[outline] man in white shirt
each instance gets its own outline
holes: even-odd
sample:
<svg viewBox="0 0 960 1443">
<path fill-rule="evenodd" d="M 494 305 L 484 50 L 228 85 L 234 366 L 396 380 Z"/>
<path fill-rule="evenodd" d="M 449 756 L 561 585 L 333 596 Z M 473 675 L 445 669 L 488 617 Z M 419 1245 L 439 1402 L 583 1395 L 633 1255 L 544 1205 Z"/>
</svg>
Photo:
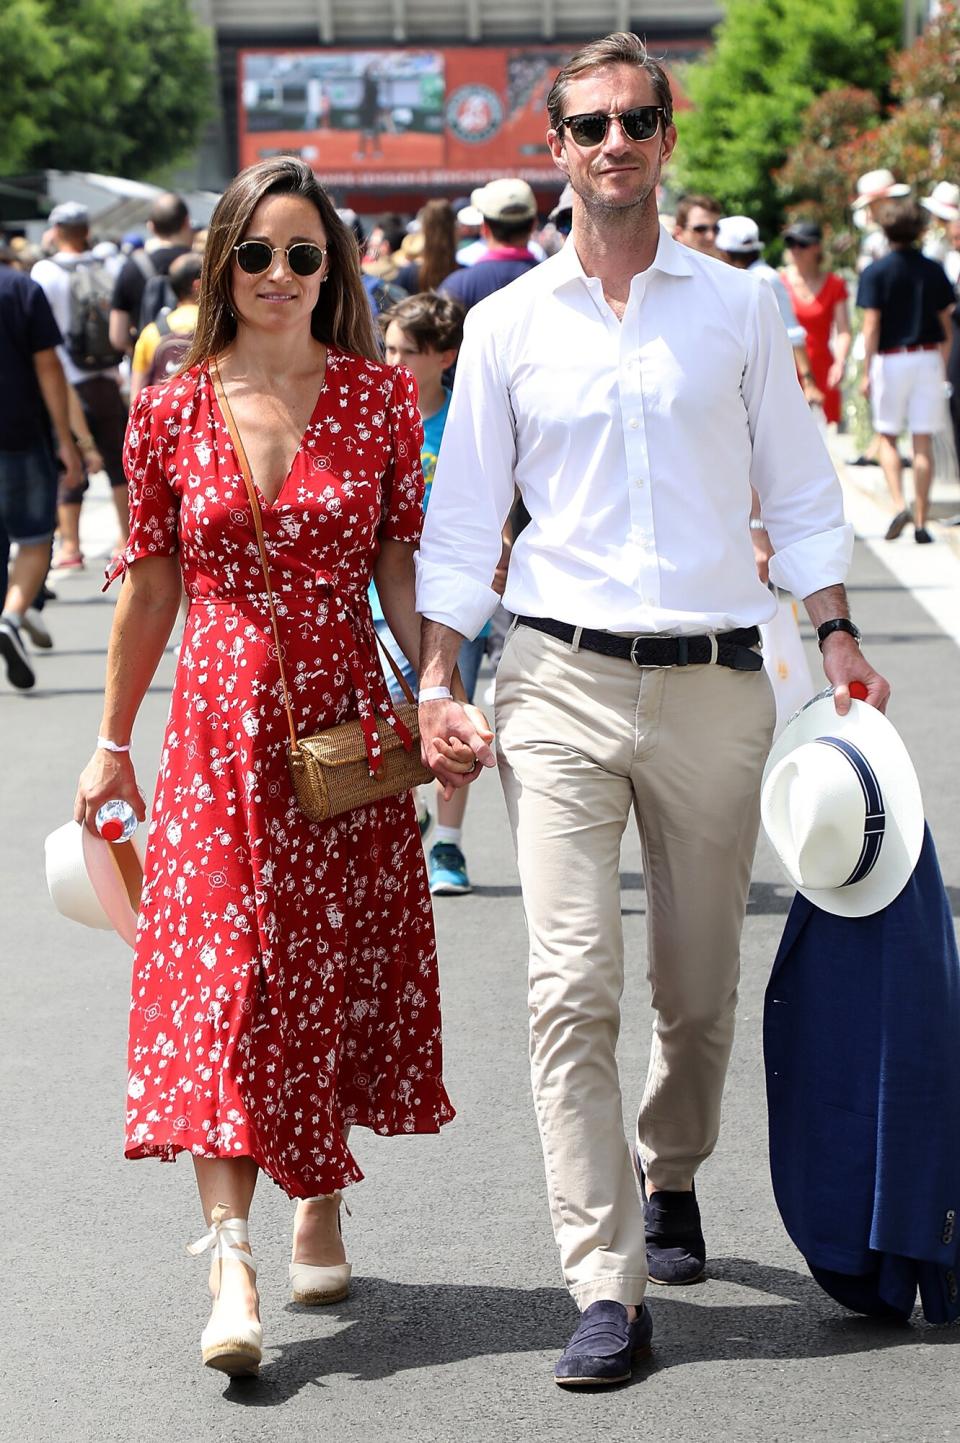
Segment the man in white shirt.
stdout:
<svg viewBox="0 0 960 1443">
<path fill-rule="evenodd" d="M 840 712 L 849 709 L 849 683 L 861 679 L 873 704 L 884 706 L 890 688 L 861 655 L 843 584 L 853 546 L 836 477 L 796 380 L 793 357 L 768 286 L 680 245 L 657 223 L 655 186 L 676 141 L 668 79 L 636 36 L 620 34 L 589 44 L 560 72 L 548 98 L 550 150 L 574 188 L 573 230 L 565 249 L 471 311 L 418 562 L 418 608 L 423 616 L 420 719 L 426 759 L 455 786 L 440 744 L 456 736 L 474 748 L 478 770 L 495 759 L 460 707 L 445 697 L 460 644 L 493 613 L 501 528 L 518 489 L 532 519 L 513 550 L 504 603 L 519 619 L 507 641 L 496 684 L 499 764 L 516 845 L 530 940 L 531 1066 L 553 1224 L 565 1278 L 583 1316 L 554 1372 L 558 1384 L 609 1384 L 629 1376 L 632 1356 L 648 1346 L 652 1324 L 642 1300 L 649 1270 L 661 1282 L 690 1281 L 703 1270 L 705 1253 L 692 1180 L 717 1140 L 722 1090 L 733 1034 L 741 932 L 758 823 L 758 789 L 774 723 L 774 701 L 756 648 L 758 624 L 772 616 L 777 602 L 755 574 L 748 521 L 754 484 L 777 552 L 770 566 L 776 582 L 807 600 Z M 647 1083 L 637 1122 L 638 1163 L 648 1197 L 646 1227 L 622 1120 L 616 1048 L 623 963 L 618 866 L 621 838 L 632 809 L 639 822 L 647 889 L 650 974 L 657 1017 Z"/>
</svg>

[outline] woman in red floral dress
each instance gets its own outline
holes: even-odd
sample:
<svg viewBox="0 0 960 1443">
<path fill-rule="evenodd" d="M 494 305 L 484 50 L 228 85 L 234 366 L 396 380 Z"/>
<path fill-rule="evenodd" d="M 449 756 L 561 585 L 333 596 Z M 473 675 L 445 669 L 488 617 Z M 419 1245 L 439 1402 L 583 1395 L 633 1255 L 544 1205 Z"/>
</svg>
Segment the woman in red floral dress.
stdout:
<svg viewBox="0 0 960 1443">
<path fill-rule="evenodd" d="M 339 1190 L 363 1176 L 346 1142 L 352 1124 L 384 1134 L 435 1132 L 454 1115 L 442 1083 L 439 996 L 431 907 L 413 800 L 408 793 L 314 824 L 297 808 L 287 769 L 285 711 L 251 508 L 210 373 L 217 367 L 256 481 L 297 729 L 305 735 L 359 714 L 373 743 L 372 716 L 395 720 L 378 659 L 366 591 L 373 573 L 392 631 L 414 661 L 420 644 L 413 600 L 413 554 L 422 522 L 421 431 L 412 377 L 379 362 L 355 244 L 307 165 L 285 157 L 254 165 L 231 184 L 214 214 L 206 248 L 197 336 L 183 373 L 138 395 L 125 443 L 132 534 L 107 579 L 124 574 L 110 645 L 101 736 L 124 747 L 176 617 L 183 580 L 189 604 L 152 814 L 132 984 L 126 1155 L 167 1159 L 191 1152 L 209 1232 L 193 1250 L 213 1247 L 213 1310 L 202 1340 L 204 1362 L 229 1373 L 257 1371 L 262 1339 L 246 1219 L 260 1169 L 298 1200 L 291 1274 L 297 1301 L 332 1301 L 346 1294 L 349 1272 L 339 1234 Z M 76 815 L 89 826 L 103 800 L 119 796 L 145 817 L 129 753 L 98 749 L 80 779 Z M 464 772 L 474 757 L 450 749 Z"/>
</svg>

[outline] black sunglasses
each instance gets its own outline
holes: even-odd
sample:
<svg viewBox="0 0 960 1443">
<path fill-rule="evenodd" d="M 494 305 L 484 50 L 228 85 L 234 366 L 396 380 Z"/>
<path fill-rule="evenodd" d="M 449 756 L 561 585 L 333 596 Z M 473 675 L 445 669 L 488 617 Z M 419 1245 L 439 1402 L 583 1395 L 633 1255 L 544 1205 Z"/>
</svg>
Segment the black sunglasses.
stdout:
<svg viewBox="0 0 960 1443">
<path fill-rule="evenodd" d="M 819 243 L 811 239 L 804 239 L 788 236 L 785 237 L 785 243 L 789 248 L 797 250 L 805 250 Z"/>
<path fill-rule="evenodd" d="M 596 147 L 605 140 L 610 121 L 616 118 L 628 140 L 639 142 L 648 140 L 656 134 L 665 111 L 663 107 L 643 106 L 620 113 L 583 113 L 562 118 L 557 129 L 565 127 L 577 145 L 583 147 Z"/>
<path fill-rule="evenodd" d="M 265 242 L 252 240 L 242 242 L 233 247 L 240 269 L 253 276 L 268 271 L 277 252 L 284 254 L 290 270 L 295 274 L 302 277 L 313 275 L 322 267 L 326 251 L 314 243 L 298 242 L 288 248 L 271 246 Z"/>
<path fill-rule="evenodd" d="M 696 234 L 717 233 L 719 228 L 718 223 L 700 223 L 689 228 Z"/>
</svg>

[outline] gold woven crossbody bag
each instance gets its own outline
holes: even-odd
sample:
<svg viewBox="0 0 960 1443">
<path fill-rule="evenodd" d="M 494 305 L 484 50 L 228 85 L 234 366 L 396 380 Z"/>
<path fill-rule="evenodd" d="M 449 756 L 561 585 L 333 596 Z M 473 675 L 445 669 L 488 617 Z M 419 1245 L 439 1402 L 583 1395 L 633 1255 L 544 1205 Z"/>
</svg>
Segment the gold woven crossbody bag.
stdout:
<svg viewBox="0 0 960 1443">
<path fill-rule="evenodd" d="M 394 714 L 413 740 L 409 750 L 384 716 L 375 718 L 379 744 L 379 759 L 372 766 L 361 722 L 357 717 L 306 737 L 298 737 L 293 717 L 264 540 L 261 507 L 246 456 L 215 360 L 209 363 L 213 386 L 238 459 L 253 517 L 276 648 L 290 738 L 287 747 L 287 761 L 297 802 L 309 819 L 321 822 L 346 811 L 401 793 L 434 778 L 421 759 L 418 707 L 412 691 L 390 652 L 376 636 L 407 701 L 396 706 Z"/>
</svg>

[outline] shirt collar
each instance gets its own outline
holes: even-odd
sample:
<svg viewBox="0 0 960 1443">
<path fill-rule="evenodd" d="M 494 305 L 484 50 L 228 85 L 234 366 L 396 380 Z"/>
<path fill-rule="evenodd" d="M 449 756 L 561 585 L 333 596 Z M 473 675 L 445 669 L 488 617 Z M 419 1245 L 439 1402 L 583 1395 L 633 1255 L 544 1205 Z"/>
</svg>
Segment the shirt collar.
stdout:
<svg viewBox="0 0 960 1443">
<path fill-rule="evenodd" d="M 664 227 L 660 225 L 657 251 L 653 261 L 644 275 L 657 270 L 678 277 L 692 276 L 694 272 L 688 249 L 675 240 Z M 553 259 L 554 272 L 552 289 L 557 290 L 561 286 L 578 279 L 586 283 L 591 279 L 584 271 L 571 234 L 566 241 L 562 249 Z"/>
</svg>

